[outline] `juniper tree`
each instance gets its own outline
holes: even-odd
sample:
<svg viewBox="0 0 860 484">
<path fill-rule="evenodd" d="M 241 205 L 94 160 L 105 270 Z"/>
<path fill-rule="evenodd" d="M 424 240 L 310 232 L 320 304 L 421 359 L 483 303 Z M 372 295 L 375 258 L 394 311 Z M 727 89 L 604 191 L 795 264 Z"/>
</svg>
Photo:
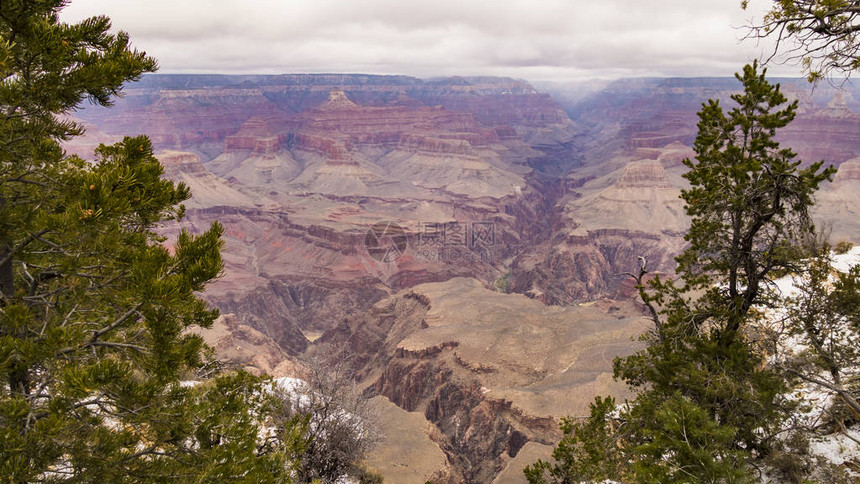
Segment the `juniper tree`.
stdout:
<svg viewBox="0 0 860 484">
<path fill-rule="evenodd" d="M 744 482 L 744 460 L 766 454 L 784 409 L 775 403 L 785 388 L 784 377 L 765 365 L 763 355 L 749 328 L 757 316 L 754 307 L 771 303 L 766 288 L 773 275 L 794 267 L 799 255 L 797 245 L 813 229 L 809 213 L 816 187 L 835 172 L 819 162 L 804 168 L 790 149 L 781 148 L 774 138 L 777 131 L 794 119 L 798 102 L 788 103 L 778 85 L 771 85 L 755 62 L 736 75 L 744 91 L 730 96 L 735 105 L 726 113 L 718 100 L 709 100 L 700 110 L 694 160 L 685 160 L 690 188 L 681 192 L 692 224 L 685 238 L 690 245 L 677 259 L 676 280 L 656 277 L 646 286 L 642 281 L 648 269 L 643 265 L 635 277 L 654 326 L 644 337 L 646 348 L 628 357 L 615 360 L 615 377 L 623 380 L 638 393 L 620 417 L 623 422 L 614 438 L 619 444 L 620 460 L 629 464 L 619 475 L 642 482 Z M 536 477 L 530 482 L 544 482 Z"/>
<path fill-rule="evenodd" d="M 170 479 L 185 482 L 273 482 L 289 480 L 293 474 L 283 454 L 291 429 L 278 432 L 287 439 L 259 441 L 269 401 L 259 390 L 259 380 L 240 372 L 192 387 L 179 386 L 180 375 L 201 363 L 202 339 L 185 331 L 194 326 L 209 326 L 217 315 L 195 295 L 223 269 L 219 251 L 222 228 L 217 223 L 200 236 L 182 232 L 171 249 L 155 231 L 159 223 L 182 216 L 181 202 L 191 196 L 186 186 L 161 179 L 162 170 L 146 137 L 125 138 L 120 144 L 99 147 L 95 164 L 65 155 L 59 143 L 82 133 L 82 127 L 62 117 L 88 100 L 107 106 L 125 83 L 157 68 L 154 60 L 131 47 L 126 33 L 111 34 L 109 19 L 97 16 L 72 25 L 59 22 L 58 11 L 67 3 L 59 0 L 3 0 L 0 4 L 0 382 L 0 476 L 11 482 L 158 482 Z"/>
</svg>

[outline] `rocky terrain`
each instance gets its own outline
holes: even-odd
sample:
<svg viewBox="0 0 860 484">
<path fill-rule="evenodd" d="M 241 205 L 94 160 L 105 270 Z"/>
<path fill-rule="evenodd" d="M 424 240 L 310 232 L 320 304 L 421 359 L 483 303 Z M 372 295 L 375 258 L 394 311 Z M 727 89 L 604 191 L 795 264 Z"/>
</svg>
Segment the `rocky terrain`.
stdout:
<svg viewBox="0 0 860 484">
<path fill-rule="evenodd" d="M 372 303 L 400 288 L 467 275 L 489 284 L 503 276 L 519 250 L 546 229 L 544 218 L 535 215 L 551 205 L 551 195 L 538 179 L 545 171 L 565 171 L 579 163 L 574 143 L 578 132 L 573 122 L 548 95 L 539 93 L 525 82 L 506 79 L 450 79 L 425 82 L 414 78 L 369 76 L 151 76 L 128 88 L 125 97 L 110 110 L 87 109 L 76 114 L 95 129 L 71 150 L 80 153 L 98 141 L 125 133 L 146 133 L 154 140 L 168 177 L 188 184 L 194 193 L 183 226 L 198 231 L 216 219 L 225 225 L 227 274 L 207 291 L 206 298 L 226 312 L 231 312 L 267 334 L 294 355 L 304 350 L 309 340 L 351 313 L 368 309 Z M 364 248 L 369 226 L 390 220 L 409 233 L 409 250 L 396 260 L 378 261 Z"/>
<path fill-rule="evenodd" d="M 365 393 L 380 405 L 389 437 L 371 461 L 393 482 L 521 482 L 521 466 L 549 453 L 559 415 L 583 412 L 595 394 L 624 390 L 610 378 L 612 358 L 633 350 L 632 336 L 643 330 L 630 279 L 619 275 L 632 269 L 642 255 L 653 270 L 670 272 L 688 222 L 678 195 L 685 186 L 683 159 L 691 157 L 698 108 L 709 97 L 727 100 L 738 84 L 733 79 L 635 79 L 576 86 L 546 86 L 552 97 L 523 81 L 501 78 L 451 78 L 424 80 L 400 76 L 332 75 L 237 76 L 153 75 L 126 89 L 126 96 L 110 109 L 85 108 L 74 115 L 89 131 L 66 150 L 86 157 L 98 143 L 117 141 L 122 135 L 143 133 L 152 137 L 167 177 L 186 184 L 194 191 L 183 222 L 162 228 L 169 238 L 182 228 L 200 232 L 216 219 L 225 226 L 225 273 L 203 296 L 225 314 L 204 336 L 223 358 L 261 372 L 291 375 L 310 354 L 336 354 L 348 358 Z M 824 159 L 841 167 L 838 176 L 820 191 L 816 219 L 836 240 L 860 241 L 860 104 L 851 88 L 841 91 L 788 80 L 783 87 L 800 105 L 800 115 L 779 138 L 808 162 Z"/>
<path fill-rule="evenodd" d="M 559 437 L 555 418 L 586 411 L 595 394 L 623 394 L 623 385 L 611 380 L 611 359 L 634 350 L 633 338 L 645 329 L 637 307 L 630 302 L 616 303 L 608 300 L 572 307 L 547 306 L 528 297 L 490 291 L 474 278 L 455 278 L 445 282 L 422 284 L 400 292 L 375 304 L 367 313 L 346 318 L 317 341 L 311 351 L 350 359 L 367 396 L 382 396 L 409 414 L 393 415 L 400 421 L 405 415 L 423 415 L 424 419 L 412 424 L 401 421 L 382 449 L 397 448 L 399 452 L 386 451 L 387 458 L 373 461 L 387 475 L 423 459 L 409 450 L 412 441 L 400 441 L 399 435 L 427 435 L 422 447 L 438 448 L 445 457 L 445 466 L 435 468 L 433 474 L 396 482 L 424 482 L 430 477 L 436 482 L 490 482 L 512 464 L 528 444 L 529 454 L 548 456 L 551 444 Z M 519 467 L 512 473 L 521 478 Z"/>
<path fill-rule="evenodd" d="M 687 219 L 677 195 L 685 187 L 683 159 L 695 156 L 691 148 L 696 134 L 697 112 L 708 98 L 718 98 L 726 110 L 732 107 L 730 96 L 739 87 L 736 79 L 622 79 L 590 90 L 580 86 L 546 85 L 546 89 L 562 102 L 571 119 L 583 130 L 579 139 L 583 163 L 566 174 L 564 193 L 555 199 L 555 217 L 551 236 L 515 262 L 513 287 L 520 292 L 531 293 L 551 303 L 569 304 L 597 293 L 620 298 L 631 288 L 613 275 L 630 270 L 636 255 L 646 256 L 651 270 L 672 271 L 674 255 L 683 248 Z M 813 88 L 804 80 L 784 79 L 780 83 L 789 100 L 798 100 L 798 118 L 780 132 L 778 140 L 794 150 L 805 165 L 823 159 L 841 169 L 841 173 L 818 192 L 814 215 L 817 225 L 835 241 L 860 242 L 857 212 L 860 195 L 855 186 L 857 154 L 860 149 L 860 91 L 847 84 L 840 90 L 826 85 Z M 592 267 L 594 271 L 586 276 L 572 268 Z"/>
</svg>

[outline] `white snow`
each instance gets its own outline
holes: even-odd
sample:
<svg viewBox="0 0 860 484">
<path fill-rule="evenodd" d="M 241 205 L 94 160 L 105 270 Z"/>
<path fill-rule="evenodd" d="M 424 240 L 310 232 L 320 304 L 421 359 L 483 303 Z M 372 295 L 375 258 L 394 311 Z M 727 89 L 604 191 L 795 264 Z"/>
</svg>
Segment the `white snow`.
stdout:
<svg viewBox="0 0 860 484">
<path fill-rule="evenodd" d="M 836 465 L 841 465 L 847 461 L 860 461 L 860 445 L 849 437 L 860 440 L 860 429 L 857 425 L 847 430 L 847 434 L 839 432 L 813 437 L 810 443 L 810 453 Z M 796 388 L 792 394 L 787 396 L 790 401 L 802 400 L 804 404 L 795 415 L 794 422 L 787 422 L 786 426 L 795 423 L 815 428 L 821 424 L 821 419 L 832 402 L 834 395 L 832 391 L 810 383 L 804 383 Z M 844 254 L 831 254 L 833 267 L 840 272 L 847 272 L 851 267 L 860 263 L 860 246 L 853 248 Z M 800 281 L 799 277 L 789 275 L 774 281 L 777 293 L 782 298 L 796 297 L 799 293 L 797 286 Z M 800 336 L 782 336 L 779 351 L 789 354 L 796 354 L 807 349 Z M 779 330 L 787 316 L 787 311 L 782 306 L 765 310 L 765 324 Z M 850 332 L 844 326 L 844 334 L 847 339 Z M 849 473 L 854 477 L 860 476 L 849 469 Z M 842 342 L 850 344 L 849 338 Z M 779 357 L 775 354 L 772 358 Z M 827 376 L 821 378 L 826 380 Z"/>
<path fill-rule="evenodd" d="M 860 263 L 860 246 L 855 246 L 846 253 L 833 256 L 833 267 L 840 272 L 847 272 L 850 268 L 852 266 Z"/>
<path fill-rule="evenodd" d="M 824 436 L 813 440 L 810 444 L 810 453 L 821 456 L 836 465 L 840 465 L 848 461 L 860 461 L 860 445 L 849 437 L 860 440 L 860 429 L 851 428 L 846 431 L 848 435 L 841 433 L 836 433 Z"/>
</svg>

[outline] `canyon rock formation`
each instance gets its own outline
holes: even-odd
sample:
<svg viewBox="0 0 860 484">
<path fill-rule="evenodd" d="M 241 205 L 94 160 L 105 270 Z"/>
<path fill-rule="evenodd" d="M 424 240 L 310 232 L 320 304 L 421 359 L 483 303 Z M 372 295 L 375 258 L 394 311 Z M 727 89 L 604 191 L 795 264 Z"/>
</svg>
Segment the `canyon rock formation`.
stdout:
<svg viewBox="0 0 860 484">
<path fill-rule="evenodd" d="M 144 132 L 154 140 L 168 177 L 191 186 L 194 195 L 182 226 L 198 231 L 216 219 L 225 225 L 225 276 L 206 291 L 207 300 L 267 334 L 293 354 L 303 352 L 310 338 L 336 324 L 347 314 L 368 309 L 377 300 L 401 288 L 461 276 L 476 277 L 488 285 L 505 274 L 511 258 L 544 229 L 541 213 L 552 201 L 535 176 L 543 167 L 564 172 L 579 162 L 573 143 L 579 131 L 558 104 L 523 81 L 489 78 L 423 81 L 409 77 L 344 76 L 150 76 L 127 89 L 125 97 L 111 110 L 91 109 L 77 113 L 102 136 Z M 380 263 L 364 249 L 369 226 L 390 220 L 408 232 L 409 250 L 396 260 Z M 87 136 L 78 145 L 89 146 L 94 142 Z M 179 227 L 167 227 L 168 235 Z"/>
<path fill-rule="evenodd" d="M 424 482 L 431 477 L 437 482 L 489 482 L 511 464 L 526 444 L 546 450 L 559 436 L 556 421 L 560 416 L 585 413 L 594 395 L 610 393 L 623 395 L 623 384 L 611 380 L 611 359 L 634 351 L 633 339 L 646 328 L 638 309 L 632 302 L 597 301 L 593 304 L 568 307 L 548 306 L 522 295 L 505 294 L 490 290 L 474 278 L 455 278 L 444 282 L 423 284 L 402 291 L 375 304 L 368 312 L 347 318 L 323 335 L 310 351 L 349 360 L 368 396 L 382 396 L 408 414 L 420 414 L 427 420 L 397 429 L 397 434 L 423 435 L 444 454 L 446 465 L 433 474 L 410 482 Z M 385 473 L 408 464 L 413 458 L 396 435 L 382 446 L 389 461 L 374 461 Z M 430 431 L 423 429 L 429 421 Z"/>
<path fill-rule="evenodd" d="M 203 296 L 225 315 L 202 336 L 231 364 L 278 375 L 293 374 L 310 354 L 341 354 L 348 359 L 365 394 L 380 404 L 387 425 L 396 431 L 370 461 L 395 482 L 521 482 L 521 466 L 547 454 L 557 434 L 556 418 L 569 413 L 582 414 L 595 394 L 624 392 L 611 377 L 611 358 L 633 350 L 632 336 L 644 330 L 627 273 L 642 255 L 654 271 L 670 273 L 689 222 L 678 194 L 686 187 L 684 159 L 692 158 L 698 110 L 707 98 L 727 99 L 739 87 L 734 79 L 634 79 L 573 86 L 546 86 L 552 97 L 524 81 L 502 78 L 449 78 L 422 80 L 407 76 L 334 75 L 261 76 L 152 75 L 131 86 L 112 109 L 82 108 L 74 117 L 88 127 L 87 135 L 66 146 L 67 151 L 87 158 L 98 143 L 117 141 L 122 135 L 147 134 L 152 138 L 168 178 L 187 184 L 193 191 L 184 220 L 162 228 L 169 241 L 183 228 L 200 232 L 216 219 L 225 226 L 225 273 Z M 799 116 L 778 138 L 808 163 L 822 159 L 841 167 L 838 175 L 819 192 L 815 218 L 836 240 L 860 241 L 860 94 L 786 80 L 782 87 L 800 106 Z"/>
</svg>

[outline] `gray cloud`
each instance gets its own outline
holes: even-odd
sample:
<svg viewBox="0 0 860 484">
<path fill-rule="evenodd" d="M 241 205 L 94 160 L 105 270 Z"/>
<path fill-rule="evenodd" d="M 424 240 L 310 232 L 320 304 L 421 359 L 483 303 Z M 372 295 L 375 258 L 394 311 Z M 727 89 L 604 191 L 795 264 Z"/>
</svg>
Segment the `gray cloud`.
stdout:
<svg viewBox="0 0 860 484">
<path fill-rule="evenodd" d="M 739 29 L 751 16 L 759 17 L 770 1 L 756 0 L 748 12 L 741 11 L 738 0 L 373 0 L 355 1 L 333 0 L 147 0 L 74 0 L 60 17 L 69 23 L 98 13 L 110 16 L 115 26 L 129 32 L 136 46 L 158 58 L 163 72 L 277 73 L 300 72 L 353 72 L 413 75 L 423 77 L 446 75 L 503 75 L 533 79 L 559 80 L 596 77 L 679 75 L 730 75 L 748 61 L 760 57 L 767 47 L 737 40 L 744 34 Z M 794 68 L 771 71 L 796 76 Z"/>
</svg>

